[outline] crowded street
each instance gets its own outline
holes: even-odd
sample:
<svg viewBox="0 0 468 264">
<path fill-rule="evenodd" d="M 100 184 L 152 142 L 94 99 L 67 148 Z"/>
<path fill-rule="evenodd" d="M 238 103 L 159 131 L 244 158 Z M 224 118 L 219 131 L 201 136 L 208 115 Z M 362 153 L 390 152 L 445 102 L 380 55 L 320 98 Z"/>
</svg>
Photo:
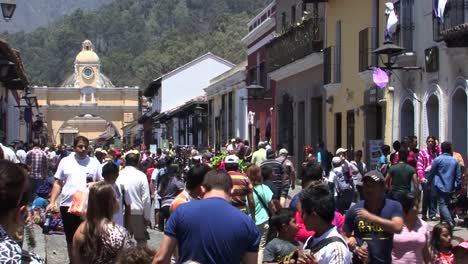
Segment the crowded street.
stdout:
<svg viewBox="0 0 468 264">
<path fill-rule="evenodd" d="M 99 0 L 0 0 L 0 146 L 0 264 L 232 264 L 468 264 L 468 0 Z"/>
</svg>

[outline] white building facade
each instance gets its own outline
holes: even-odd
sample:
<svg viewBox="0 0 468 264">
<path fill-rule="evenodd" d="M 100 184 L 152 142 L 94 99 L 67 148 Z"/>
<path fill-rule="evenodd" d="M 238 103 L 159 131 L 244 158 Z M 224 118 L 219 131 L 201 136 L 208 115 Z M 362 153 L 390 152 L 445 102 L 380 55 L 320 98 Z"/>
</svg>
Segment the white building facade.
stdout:
<svg viewBox="0 0 468 264">
<path fill-rule="evenodd" d="M 436 18 L 432 1 L 397 0 L 397 7 L 400 24 L 395 43 L 406 49 L 404 54 L 399 56 L 397 60 L 397 66 L 420 66 L 421 70 L 403 71 L 395 71 L 392 77 L 392 84 L 395 88 L 389 102 L 391 110 L 387 115 L 390 119 L 393 135 L 390 141 L 400 140 L 406 136 L 417 135 L 421 147 L 425 147 L 425 141 L 428 135 L 436 136 L 440 142 L 451 141 L 455 152 L 459 152 L 466 160 L 468 153 L 468 121 L 467 108 L 468 86 L 468 31 L 465 26 L 468 21 L 468 2 L 460 0 L 452 0 L 447 2 L 443 18 Z"/>
<path fill-rule="evenodd" d="M 208 87 L 204 89 L 207 95 L 208 103 L 209 145 L 216 150 L 221 150 L 231 138 L 235 138 L 248 139 L 248 121 L 247 100 L 248 92 L 246 88 L 246 69 L 247 63 L 246 61 L 236 66 L 235 68 L 213 79 Z"/>
</svg>

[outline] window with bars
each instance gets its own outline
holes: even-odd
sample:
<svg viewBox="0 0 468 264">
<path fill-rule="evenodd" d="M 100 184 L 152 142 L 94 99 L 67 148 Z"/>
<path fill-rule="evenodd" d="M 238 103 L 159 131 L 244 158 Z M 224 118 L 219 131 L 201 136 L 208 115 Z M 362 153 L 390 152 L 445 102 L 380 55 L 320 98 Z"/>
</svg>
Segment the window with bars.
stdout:
<svg viewBox="0 0 468 264">
<path fill-rule="evenodd" d="M 375 28 L 371 27 L 369 27 L 364 29 L 359 32 L 359 72 L 363 72 L 364 71 L 369 70 L 369 67 L 372 66 L 374 60 L 373 58 L 374 54 L 372 54 L 372 42 L 373 36 L 375 33 Z"/>
<path fill-rule="evenodd" d="M 233 115 L 234 111 L 233 106 L 233 94 L 234 93 L 230 92 L 228 94 L 228 122 L 229 126 L 228 128 L 229 134 L 228 139 L 234 138 L 235 137 L 234 124 L 234 120 Z"/>
<path fill-rule="evenodd" d="M 291 25 L 295 25 L 296 21 L 296 5 L 292 5 L 294 6 L 291 6 Z"/>
<path fill-rule="evenodd" d="M 227 129 L 226 124 L 227 126 L 226 117 L 226 110 L 225 112 L 226 106 L 226 94 L 223 94 L 221 99 L 221 109 L 220 114 L 221 120 L 221 146 L 225 146 L 223 145 L 226 144 L 227 140 Z"/>
</svg>

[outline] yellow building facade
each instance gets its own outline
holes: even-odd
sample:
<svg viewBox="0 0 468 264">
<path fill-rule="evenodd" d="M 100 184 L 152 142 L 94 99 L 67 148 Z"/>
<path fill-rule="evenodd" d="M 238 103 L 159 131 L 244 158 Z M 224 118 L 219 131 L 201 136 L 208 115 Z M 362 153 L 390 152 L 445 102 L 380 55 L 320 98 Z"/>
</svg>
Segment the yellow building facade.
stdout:
<svg viewBox="0 0 468 264">
<path fill-rule="evenodd" d="M 326 125 L 328 133 L 326 139 L 327 149 L 333 153 L 340 147 L 348 148 L 348 159 L 353 159 L 355 150 L 363 150 L 364 159 L 372 163 L 372 156 L 376 157 L 375 144 L 383 144 L 386 133 L 385 117 L 386 110 L 385 91 L 375 87 L 372 81 L 372 72 L 369 68 L 377 62 L 372 52 L 382 42 L 384 19 L 384 2 L 376 0 L 328 0 L 326 6 L 326 42 L 324 52 L 324 86 L 326 93 Z"/>
<path fill-rule="evenodd" d="M 76 57 L 74 65 L 74 73 L 67 78 L 60 87 L 33 87 L 33 91 L 37 97 L 46 122 L 51 142 L 56 143 L 71 144 L 77 135 L 83 135 L 94 141 L 107 138 L 123 136 L 122 128 L 138 118 L 138 87 L 115 87 L 112 83 L 101 71 L 100 59 L 94 51 L 91 41 L 87 40 L 82 43 L 82 49 Z"/>
</svg>

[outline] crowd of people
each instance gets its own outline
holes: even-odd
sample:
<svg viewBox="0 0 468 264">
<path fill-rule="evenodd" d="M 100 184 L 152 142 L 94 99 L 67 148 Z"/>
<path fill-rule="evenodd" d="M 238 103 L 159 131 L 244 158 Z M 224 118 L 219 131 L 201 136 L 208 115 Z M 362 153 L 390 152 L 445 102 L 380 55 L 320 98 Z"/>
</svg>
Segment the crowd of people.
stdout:
<svg viewBox="0 0 468 264">
<path fill-rule="evenodd" d="M 468 263 L 468 241 L 453 244 L 453 230 L 457 223 L 453 195 L 462 201 L 466 194 L 463 158 L 452 150 L 451 142 L 443 142 L 439 145 L 435 137 L 427 137 L 425 149 L 418 150 L 415 136 L 393 143 L 394 152 L 386 145 L 382 147 L 379 163 L 375 168 L 368 168 L 362 159 L 363 153 L 360 149 L 349 155 L 348 149 L 340 148 L 332 155 L 321 142 L 316 149 L 306 146 L 304 162 L 297 169 L 286 148 L 273 149 L 268 142 L 259 142 L 253 150 L 245 140 L 233 139 L 226 147 L 226 153 L 217 155 L 208 151 L 200 152 L 195 149 L 172 148 L 152 153 L 148 150 L 101 148 L 91 149 L 87 137 L 77 136 L 71 149 L 65 146 L 45 148 L 34 142 L 26 152 L 23 144 L 16 145 L 14 149 L 0 145 L 0 263 L 43 263 L 43 259 L 22 249 L 22 229 L 32 221 L 43 226 L 45 234 L 51 231 L 50 216 L 60 219 L 57 229 L 65 235 L 70 263 L 346 263 Z M 164 233 L 159 248 L 153 250 L 148 247 L 149 227 Z M 301 191 L 291 197 L 291 190 L 296 187 L 296 175 L 300 179 Z M 436 208 L 439 208 L 440 221 L 431 229 L 427 221 L 437 220 Z M 34 212 L 40 212 L 36 222 Z"/>
</svg>

